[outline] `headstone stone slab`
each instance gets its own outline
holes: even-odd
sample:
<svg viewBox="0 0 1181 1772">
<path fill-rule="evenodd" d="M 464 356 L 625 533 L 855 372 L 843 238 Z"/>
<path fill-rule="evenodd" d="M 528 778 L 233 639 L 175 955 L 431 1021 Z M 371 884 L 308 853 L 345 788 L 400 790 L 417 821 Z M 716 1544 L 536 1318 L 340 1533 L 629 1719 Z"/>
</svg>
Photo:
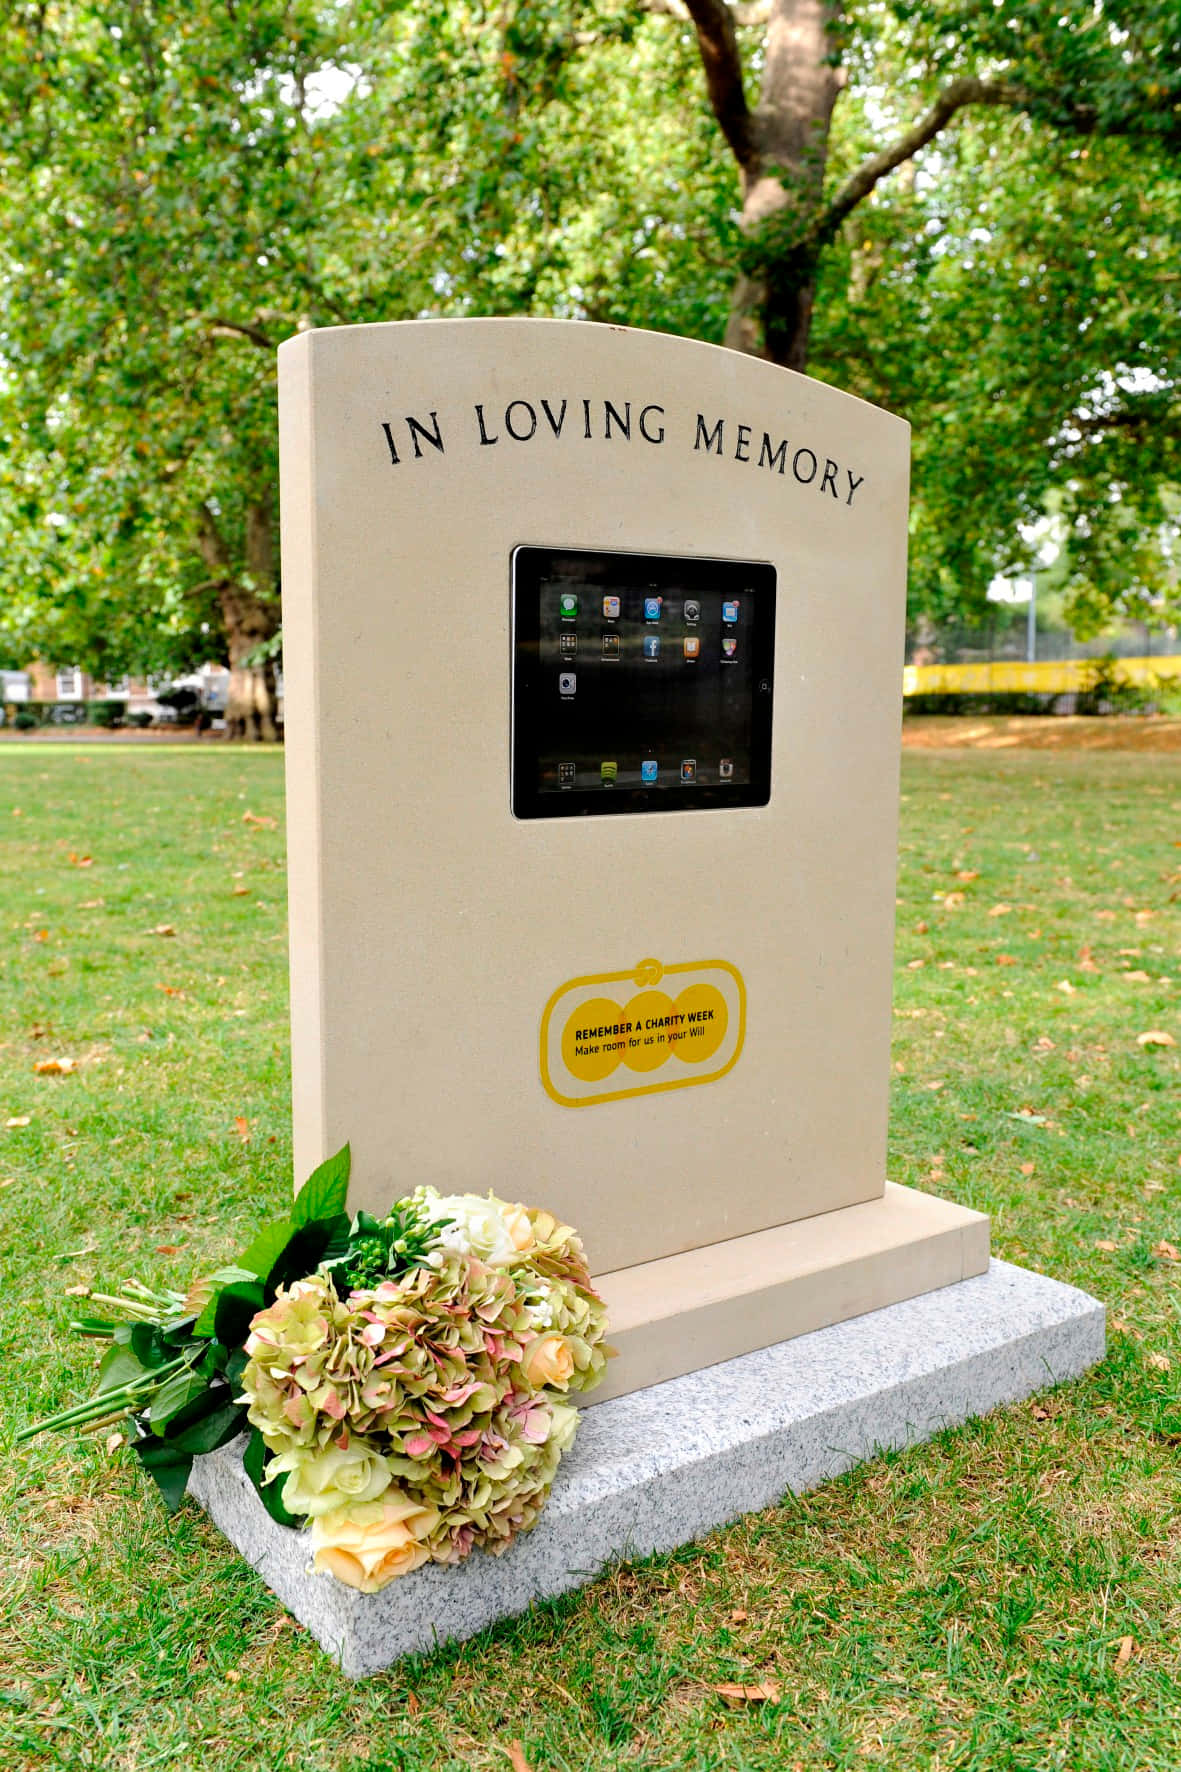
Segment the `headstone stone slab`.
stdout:
<svg viewBox="0 0 1181 1772">
<path fill-rule="evenodd" d="M 241 1441 L 196 1462 L 189 1488 L 211 1517 L 289 1609 L 351 1677 L 372 1675 L 401 1657 L 469 1636 L 535 1602 L 579 1587 L 616 1560 L 670 1550 L 744 1514 L 815 1486 L 883 1450 L 916 1444 L 946 1427 L 1079 1375 L 1104 1355 L 1105 1313 L 1101 1303 L 1073 1287 L 996 1260 L 983 1275 L 586 1409 L 574 1449 L 564 1461 L 541 1522 L 498 1559 L 477 1552 L 457 1568 L 426 1566 L 370 1597 L 309 1571 L 308 1535 L 284 1529 L 269 1519 L 241 1466 Z"/>
</svg>

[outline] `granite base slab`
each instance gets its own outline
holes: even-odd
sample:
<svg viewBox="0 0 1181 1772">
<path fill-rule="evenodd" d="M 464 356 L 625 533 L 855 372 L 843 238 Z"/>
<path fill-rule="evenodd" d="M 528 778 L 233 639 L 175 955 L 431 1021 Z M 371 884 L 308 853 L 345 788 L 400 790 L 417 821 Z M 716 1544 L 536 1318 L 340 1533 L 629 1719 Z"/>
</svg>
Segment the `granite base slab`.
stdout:
<svg viewBox="0 0 1181 1772">
<path fill-rule="evenodd" d="M 1105 1353 L 1105 1309 L 1089 1294 L 995 1259 L 984 1274 L 585 1409 L 576 1445 L 565 1459 L 541 1522 L 498 1559 L 477 1552 L 459 1567 L 426 1566 L 369 1597 L 310 1571 L 307 1535 L 277 1526 L 266 1514 L 242 1468 L 240 1442 L 195 1462 L 190 1491 L 291 1612 L 351 1676 L 369 1676 L 405 1655 L 471 1636 L 491 1623 L 585 1583 L 614 1561 L 672 1549 L 748 1512 L 809 1489 L 885 1449 L 918 1443 L 946 1427 L 1081 1374 Z"/>
</svg>

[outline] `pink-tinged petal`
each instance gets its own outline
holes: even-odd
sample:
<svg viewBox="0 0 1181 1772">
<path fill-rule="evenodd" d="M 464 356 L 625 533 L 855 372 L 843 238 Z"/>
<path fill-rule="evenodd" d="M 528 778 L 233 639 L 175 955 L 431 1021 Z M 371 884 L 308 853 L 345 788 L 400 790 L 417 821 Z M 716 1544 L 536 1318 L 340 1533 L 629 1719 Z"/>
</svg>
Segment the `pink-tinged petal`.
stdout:
<svg viewBox="0 0 1181 1772">
<path fill-rule="evenodd" d="M 404 1443 L 404 1450 L 407 1456 L 414 1458 L 420 1458 L 428 1456 L 434 1452 L 436 1443 L 431 1434 L 419 1433 L 409 1437 Z"/>
<path fill-rule="evenodd" d="M 283 1408 L 284 1415 L 296 1426 L 302 1426 L 305 1419 L 304 1397 L 300 1396 L 295 1396 L 288 1399 Z"/>
<path fill-rule="evenodd" d="M 361 1334 L 360 1338 L 363 1344 L 369 1347 L 379 1346 L 385 1338 L 386 1330 L 385 1325 L 377 1321 L 372 1321 L 367 1323 Z"/>
<path fill-rule="evenodd" d="M 347 1412 L 345 1403 L 335 1391 L 330 1391 L 318 1405 L 322 1412 L 334 1420 L 343 1420 Z"/>
</svg>

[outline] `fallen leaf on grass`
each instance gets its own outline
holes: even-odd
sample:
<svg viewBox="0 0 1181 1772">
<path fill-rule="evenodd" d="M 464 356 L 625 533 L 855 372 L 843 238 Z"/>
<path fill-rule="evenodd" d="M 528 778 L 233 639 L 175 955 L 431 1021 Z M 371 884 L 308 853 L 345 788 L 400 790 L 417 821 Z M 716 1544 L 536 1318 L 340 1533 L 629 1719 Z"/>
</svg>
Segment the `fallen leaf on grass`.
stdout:
<svg viewBox="0 0 1181 1772">
<path fill-rule="evenodd" d="M 89 1296 L 90 1292 L 89 1285 L 79 1283 L 79 1284 L 68 1286 L 64 1289 L 66 1296 Z"/>
<path fill-rule="evenodd" d="M 1057 983 L 1055 987 L 1057 990 L 1067 995 L 1072 995 L 1076 993 L 1076 987 L 1068 980 L 1062 980 Z"/>
<path fill-rule="evenodd" d="M 779 1683 L 771 1679 L 767 1679 L 757 1684 L 751 1685 L 731 1683 L 716 1684 L 713 1689 L 728 1705 L 737 1706 L 748 1704 L 758 1704 L 777 1701 L 781 1695 Z"/>
<path fill-rule="evenodd" d="M 175 937 L 177 933 L 176 928 L 170 924 L 160 924 L 147 931 L 147 933 L 161 937 Z"/>
<path fill-rule="evenodd" d="M 1181 1251 L 1168 1241 L 1162 1240 L 1153 1246 L 1152 1253 L 1165 1260 L 1172 1262 L 1181 1262 Z"/>
<path fill-rule="evenodd" d="M 70 864 L 80 868 L 86 868 L 93 865 L 93 858 L 90 854 L 80 855 L 72 851 L 69 855 L 69 860 Z"/>
<path fill-rule="evenodd" d="M 1033 1174 L 1035 1170 L 1035 1164 L 1032 1162 L 1025 1162 L 1020 1165 L 1020 1171 L 1022 1175 L 1029 1176 Z"/>
<path fill-rule="evenodd" d="M 165 994 L 173 998 L 184 1000 L 185 994 L 181 988 L 165 984 L 157 984 L 157 988 Z"/>
<path fill-rule="evenodd" d="M 1098 971 L 1098 967 L 1093 958 L 1092 951 L 1089 945 L 1084 945 L 1080 951 L 1078 961 L 1081 970 L 1092 972 Z"/>
<path fill-rule="evenodd" d="M 250 892 L 250 888 L 245 886 L 235 886 L 232 890 L 232 896 L 247 896 Z"/>
<path fill-rule="evenodd" d="M 14 1176 L 0 1179 L 0 1189 L 11 1187 L 16 1184 L 18 1178 Z"/>
<path fill-rule="evenodd" d="M 173 1255 L 179 1252 L 179 1246 L 174 1244 L 167 1244 L 163 1245 L 155 1246 L 155 1252 L 167 1255 Z"/>
<path fill-rule="evenodd" d="M 514 1740 L 508 1744 L 506 1750 L 513 1772 L 532 1772 L 520 1741 Z"/>
<path fill-rule="evenodd" d="M 992 906 L 987 913 L 990 917 L 997 917 L 1011 913 L 1012 905 L 1005 903 L 999 903 Z"/>
<path fill-rule="evenodd" d="M 748 1615 L 746 1611 L 742 1609 L 736 1609 L 730 1614 L 729 1623 L 742 1623 L 747 1621 Z"/>
<path fill-rule="evenodd" d="M 964 869 L 956 870 L 955 878 L 959 881 L 967 883 L 976 880 L 979 876 L 979 870 Z"/>
<path fill-rule="evenodd" d="M 1016 957 L 1006 953 L 1001 953 L 996 956 L 996 964 L 1003 966 L 1012 966 L 1018 964 Z"/>
<path fill-rule="evenodd" d="M 1115 1252 L 1118 1247 L 1117 1243 L 1109 1239 L 1101 1239 L 1096 1242 L 1095 1246 L 1098 1250 L 1106 1252 Z"/>
<path fill-rule="evenodd" d="M 952 891 L 944 895 L 942 901 L 945 908 L 953 909 L 961 907 L 965 902 L 965 897 L 964 893 L 957 891 Z"/>
<path fill-rule="evenodd" d="M 1149 1030 L 1137 1035 L 1137 1044 L 1143 1047 L 1153 1046 L 1174 1047 L 1176 1042 L 1172 1034 L 1162 1030 Z"/>
<path fill-rule="evenodd" d="M 26 1127 L 31 1123 L 31 1116 L 27 1115 L 10 1116 L 4 1123 L 6 1129 L 14 1129 Z"/>
<path fill-rule="evenodd" d="M 1146 1363 L 1152 1368 L 1159 1371 L 1166 1372 L 1171 1371 L 1171 1363 L 1168 1356 L 1160 1352 L 1151 1352 L 1146 1357 Z"/>
<path fill-rule="evenodd" d="M 69 1076 L 78 1070 L 78 1061 L 68 1057 L 46 1059 L 34 1063 L 33 1068 L 35 1074 Z"/>
<path fill-rule="evenodd" d="M 106 1452 L 111 1455 L 125 1444 L 125 1436 L 120 1432 L 116 1431 L 108 1435 L 104 1443 Z"/>
<path fill-rule="evenodd" d="M 1120 976 L 1129 981 L 1150 983 L 1151 981 L 1150 975 L 1145 971 L 1141 969 L 1124 971 Z"/>
<path fill-rule="evenodd" d="M 243 1116 L 236 1116 L 234 1120 L 234 1130 L 243 1143 L 249 1141 L 251 1134 L 249 1121 Z"/>
<path fill-rule="evenodd" d="M 47 942 L 49 937 L 49 932 L 47 928 L 42 928 L 34 931 L 34 939 L 39 942 Z"/>
<path fill-rule="evenodd" d="M 1134 1639 L 1131 1635 L 1121 1638 L 1114 1665 L 1117 1672 L 1123 1672 L 1126 1668 L 1132 1657 L 1135 1647 Z"/>
<path fill-rule="evenodd" d="M 272 829 L 277 827 L 277 819 L 273 817 L 257 815 L 247 809 L 242 816 L 242 822 L 252 827 Z"/>
</svg>

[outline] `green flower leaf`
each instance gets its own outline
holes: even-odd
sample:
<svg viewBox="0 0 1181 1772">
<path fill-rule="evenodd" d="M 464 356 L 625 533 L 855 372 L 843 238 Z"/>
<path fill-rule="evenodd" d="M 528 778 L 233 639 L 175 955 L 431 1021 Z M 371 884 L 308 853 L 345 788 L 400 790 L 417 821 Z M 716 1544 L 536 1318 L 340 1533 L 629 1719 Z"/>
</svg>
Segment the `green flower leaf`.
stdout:
<svg viewBox="0 0 1181 1772">
<path fill-rule="evenodd" d="M 214 1319 L 214 1335 L 225 1348 L 233 1349 L 241 1346 L 247 1337 L 251 1319 L 266 1303 L 262 1282 L 257 1280 L 232 1282 L 223 1288 L 218 1296 Z"/>
<path fill-rule="evenodd" d="M 279 1524 L 293 1528 L 300 1526 L 301 1517 L 292 1514 L 284 1507 L 282 1499 L 282 1483 L 264 1483 L 267 1450 L 260 1431 L 255 1427 L 243 1456 L 244 1468 L 268 1513 Z"/>
<path fill-rule="evenodd" d="M 283 1218 L 265 1226 L 238 1259 L 237 1266 L 239 1271 L 262 1279 L 268 1274 L 294 1234 L 297 1227 L 290 1218 Z"/>
<path fill-rule="evenodd" d="M 313 1220 L 301 1225 L 284 1249 L 265 1281 L 266 1298 L 271 1299 L 279 1287 L 310 1276 L 325 1258 L 338 1247 L 347 1247 L 349 1221 L 344 1212 L 330 1218 Z"/>
<path fill-rule="evenodd" d="M 179 1451 L 192 1455 L 204 1455 L 216 1450 L 238 1436 L 247 1424 L 247 1409 L 227 1399 L 217 1403 L 217 1395 L 225 1396 L 224 1392 L 210 1393 L 210 1400 L 214 1405 L 206 1415 L 177 1432 L 170 1432 L 167 1436 L 168 1444 L 175 1446 Z"/>
<path fill-rule="evenodd" d="M 169 1442 L 151 1438 L 146 1438 L 133 1443 L 133 1449 L 161 1492 L 167 1511 L 171 1514 L 178 1509 L 184 1496 L 192 1466 L 192 1454 L 183 1451 Z"/>
<path fill-rule="evenodd" d="M 316 1220 L 332 1218 L 345 1211 L 351 1162 L 351 1147 L 346 1143 L 340 1150 L 314 1170 L 295 1198 L 291 1215 L 292 1223 L 298 1227 Z"/>
<path fill-rule="evenodd" d="M 162 1438 L 170 1422 L 188 1405 L 208 1391 L 208 1380 L 192 1370 L 184 1370 L 176 1373 L 163 1384 L 152 1399 L 149 1416 L 152 1432 Z"/>
<path fill-rule="evenodd" d="M 108 1349 L 101 1362 L 98 1373 L 98 1388 L 100 1392 L 120 1387 L 144 1376 L 147 1369 L 130 1347 L 116 1343 Z"/>
</svg>

